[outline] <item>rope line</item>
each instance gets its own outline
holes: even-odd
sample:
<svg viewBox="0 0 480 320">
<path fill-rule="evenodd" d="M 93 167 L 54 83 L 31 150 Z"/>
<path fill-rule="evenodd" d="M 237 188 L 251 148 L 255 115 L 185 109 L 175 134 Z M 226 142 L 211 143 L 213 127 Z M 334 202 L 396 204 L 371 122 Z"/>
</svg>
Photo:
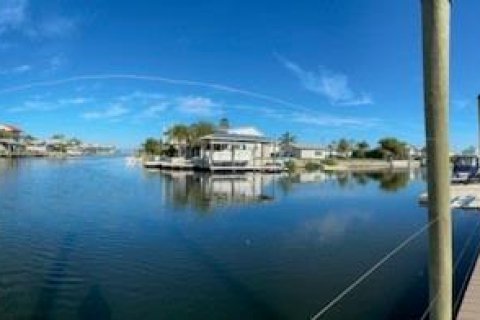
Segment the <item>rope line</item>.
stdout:
<svg viewBox="0 0 480 320">
<path fill-rule="evenodd" d="M 479 220 L 476 225 L 474 229 L 466 240 L 461 252 L 457 258 L 454 265 L 454 273 L 458 268 L 459 264 L 466 252 L 468 247 L 470 247 L 471 243 L 473 240 L 477 230 L 479 229 L 480 225 L 480 220 Z M 425 320 L 438 297 L 438 292 L 437 292 L 430 302 L 420 319 L 421 320 Z M 468 280 L 468 273 L 466 277 Z M 463 291 L 459 291 L 460 293 Z M 456 303 L 457 305 L 457 301 L 456 299 Z"/>
<path fill-rule="evenodd" d="M 369 269 L 350 285 L 340 293 L 324 307 L 311 318 L 311 320 L 316 320 L 324 315 L 334 306 L 353 290 L 364 281 L 372 274 L 411 242 L 433 225 L 435 223 L 438 221 L 438 218 L 427 224 L 411 235 L 402 242 L 396 247 L 387 254 L 378 262 Z"/>
</svg>

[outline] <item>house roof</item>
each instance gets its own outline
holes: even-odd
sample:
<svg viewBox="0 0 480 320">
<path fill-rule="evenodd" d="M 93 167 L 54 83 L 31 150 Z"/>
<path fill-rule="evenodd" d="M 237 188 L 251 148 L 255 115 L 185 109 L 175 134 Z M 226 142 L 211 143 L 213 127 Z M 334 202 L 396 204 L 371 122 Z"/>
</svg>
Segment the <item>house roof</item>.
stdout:
<svg viewBox="0 0 480 320">
<path fill-rule="evenodd" d="M 14 132 L 18 133 L 23 132 L 20 128 L 10 125 L 4 124 L 0 124 L 0 130 L 10 132 Z"/>
<path fill-rule="evenodd" d="M 224 130 L 220 130 L 212 134 L 207 135 L 199 139 L 202 141 L 210 141 L 235 142 L 246 142 L 267 143 L 272 141 L 265 137 L 262 132 L 253 127 L 241 127 L 237 128 L 231 128 Z"/>
<path fill-rule="evenodd" d="M 257 142 L 257 143 L 261 142 L 266 143 L 271 142 L 270 140 L 262 136 L 239 134 L 225 133 L 217 132 L 200 138 L 201 141 L 210 141 L 235 142 Z"/>
</svg>

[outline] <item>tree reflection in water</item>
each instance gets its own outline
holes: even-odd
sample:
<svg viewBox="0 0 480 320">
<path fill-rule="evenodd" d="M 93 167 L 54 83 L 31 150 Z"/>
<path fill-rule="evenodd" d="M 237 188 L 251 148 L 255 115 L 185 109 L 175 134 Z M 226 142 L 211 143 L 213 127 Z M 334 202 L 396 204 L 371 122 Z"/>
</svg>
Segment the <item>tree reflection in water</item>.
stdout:
<svg viewBox="0 0 480 320">
<path fill-rule="evenodd" d="M 406 187 L 410 180 L 422 179 L 420 172 L 402 171 L 352 172 L 335 172 L 337 173 L 319 171 L 288 174 L 266 174 L 254 173 L 232 174 L 219 174 L 172 171 L 160 171 L 164 182 L 164 197 L 174 208 L 185 209 L 191 208 L 201 213 L 207 213 L 217 207 L 258 203 L 274 200 L 278 191 L 284 196 L 292 192 L 297 185 L 308 183 L 334 183 L 343 188 L 352 188 L 370 183 L 376 183 L 380 189 L 389 192 L 394 192 Z"/>
<path fill-rule="evenodd" d="M 330 181 L 335 182 L 340 188 L 349 188 L 354 187 L 357 185 L 363 186 L 372 182 L 377 182 L 380 189 L 389 192 L 397 191 L 406 187 L 411 180 L 425 180 L 425 175 L 423 170 L 418 169 L 411 171 L 406 170 L 402 171 L 394 171 L 390 170 L 370 172 L 364 171 L 321 172 L 321 171 L 316 172 L 315 179 L 311 179 L 313 173 L 298 173 L 281 176 L 278 180 L 278 184 L 283 193 L 287 194 L 293 190 L 295 184 L 310 182 L 323 182 Z"/>
</svg>

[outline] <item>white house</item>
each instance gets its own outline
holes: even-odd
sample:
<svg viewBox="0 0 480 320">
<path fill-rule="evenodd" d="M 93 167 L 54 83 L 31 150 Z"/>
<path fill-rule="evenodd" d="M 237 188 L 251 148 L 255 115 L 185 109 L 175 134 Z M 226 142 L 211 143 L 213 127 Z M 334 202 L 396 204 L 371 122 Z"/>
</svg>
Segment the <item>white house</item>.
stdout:
<svg viewBox="0 0 480 320">
<path fill-rule="evenodd" d="M 330 155 L 329 150 L 322 146 L 305 144 L 291 144 L 291 145 L 284 147 L 283 154 L 299 159 L 310 160 L 319 160 L 326 159 Z"/>
<path fill-rule="evenodd" d="M 412 145 L 407 145 L 407 150 L 409 158 L 416 159 L 416 158 L 420 159 L 424 157 L 424 148 L 419 147 Z"/>
<path fill-rule="evenodd" d="M 19 139 L 22 132 L 23 132 L 21 129 L 11 125 L 1 124 L 0 125 L 0 137 L 7 138 L 5 137 L 11 138 L 17 140 Z"/>
<path fill-rule="evenodd" d="M 228 129 L 205 136 L 200 139 L 200 145 L 194 157 L 195 165 L 197 167 L 214 170 L 220 170 L 228 168 L 238 170 L 248 170 L 265 168 L 267 166 L 276 166 L 275 155 L 277 151 L 276 145 L 271 139 L 265 138 L 261 132 L 254 128 L 248 127 L 246 128 Z"/>
<path fill-rule="evenodd" d="M 9 125 L 4 124 L 0 124 L 0 153 L 5 154 L 9 154 L 23 150 L 23 145 L 19 142 L 21 134 L 22 134 L 22 130 L 16 127 Z"/>
</svg>

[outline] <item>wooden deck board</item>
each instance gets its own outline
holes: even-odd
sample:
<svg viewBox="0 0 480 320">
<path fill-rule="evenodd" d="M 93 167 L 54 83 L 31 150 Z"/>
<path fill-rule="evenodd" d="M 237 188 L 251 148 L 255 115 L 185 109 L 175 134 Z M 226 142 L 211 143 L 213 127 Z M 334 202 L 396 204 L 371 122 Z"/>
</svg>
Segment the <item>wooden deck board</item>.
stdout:
<svg viewBox="0 0 480 320">
<path fill-rule="evenodd" d="M 476 320 L 480 319 L 480 263 L 478 263 L 478 258 L 473 272 L 470 279 L 457 317 L 457 320 Z"/>
</svg>

